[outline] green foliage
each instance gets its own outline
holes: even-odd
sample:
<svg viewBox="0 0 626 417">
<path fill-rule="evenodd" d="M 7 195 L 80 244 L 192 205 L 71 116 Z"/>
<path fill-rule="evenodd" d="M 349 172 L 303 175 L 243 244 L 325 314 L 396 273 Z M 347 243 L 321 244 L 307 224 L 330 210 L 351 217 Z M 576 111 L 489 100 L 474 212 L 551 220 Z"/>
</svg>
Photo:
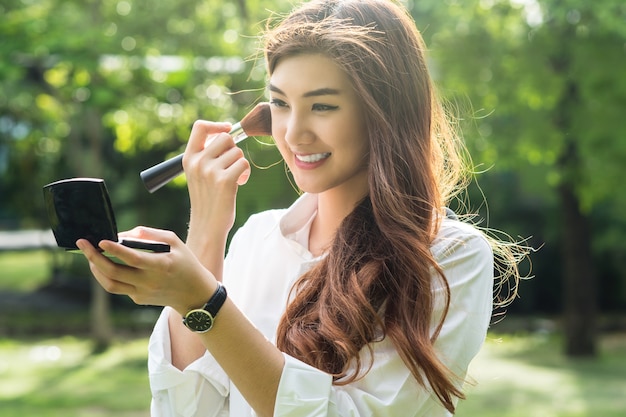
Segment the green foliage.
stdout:
<svg viewBox="0 0 626 417">
<path fill-rule="evenodd" d="M 533 237 L 530 243 L 543 249 L 533 257 L 536 277 L 558 297 L 548 303 L 553 306 L 558 305 L 559 269 L 562 261 L 579 255 L 562 253 L 564 230 L 573 230 L 578 224 L 563 224 L 565 207 L 559 199 L 559 189 L 571 190 L 581 211 L 592 223 L 591 243 L 601 292 L 613 292 L 616 282 L 626 282 L 626 269 L 621 261 L 626 255 L 623 239 L 626 223 L 623 208 L 626 203 L 626 190 L 622 185 L 626 152 L 626 126 L 622 121 L 626 105 L 626 79 L 623 75 L 626 64 L 626 8 L 623 2 L 611 0 L 588 2 L 580 0 L 450 0 L 445 2 L 431 1 L 408 2 L 429 46 L 433 72 L 443 97 L 458 110 L 460 126 L 479 172 L 487 171 L 478 177 L 491 209 L 491 227 Z M 482 195 L 474 193 L 473 204 L 480 204 Z M 509 187 L 511 174 L 515 177 L 513 189 Z M 537 298 L 544 296 L 544 291 L 530 296 Z"/>
<path fill-rule="evenodd" d="M 621 119 L 626 101 L 626 82 L 619 68 L 626 68 L 626 53 L 624 49 L 626 9 L 621 1 L 605 0 L 594 2 L 557 0 L 525 1 L 492 0 L 488 1 L 451 1 L 436 13 L 419 13 L 417 17 L 425 27 L 433 26 L 434 30 L 428 30 L 436 75 L 450 100 L 469 100 L 474 109 L 461 115 L 470 121 L 464 132 L 477 161 L 496 170 L 516 170 L 537 191 L 548 193 L 556 186 L 565 182 L 573 182 L 579 198 L 587 211 L 600 204 L 626 202 L 626 193 L 620 185 L 626 151 L 626 141 L 620 140 L 626 133 L 626 129 Z M 566 171 L 560 161 L 567 145 L 572 140 L 579 147 L 581 158 L 573 173 Z M 573 96 L 568 96 L 570 87 L 576 90 Z M 528 172 L 542 173 L 540 178 Z"/>
<path fill-rule="evenodd" d="M 258 52 L 259 34 L 272 12 L 286 13 L 294 2 L 287 0 L 142 2 L 137 0 L 41 1 L 4 0 L 0 5 L 0 165 L 0 228 L 48 227 L 42 208 L 41 185 L 61 178 L 81 176 L 100 177 L 106 179 L 121 230 L 141 224 L 174 230 L 184 238 L 189 207 L 183 177 L 152 195 L 145 191 L 137 173 L 184 150 L 192 122 L 198 119 L 236 121 L 265 96 L 265 75 Z M 518 235 L 534 237 L 533 245 L 546 247 L 535 258 L 537 276 L 545 275 L 554 294 L 557 279 L 561 213 L 555 191 L 562 184 L 571 185 L 582 207 L 593 221 L 593 248 L 605 282 L 625 281 L 623 234 L 626 230 L 626 192 L 621 183 L 626 150 L 623 110 L 626 106 L 626 80 L 621 69 L 626 67 L 626 8 L 620 0 L 580 0 L 406 0 L 429 47 L 432 70 L 443 97 L 458 110 L 459 122 L 476 165 L 483 191 L 470 190 L 472 208 L 482 207 L 482 191 L 489 202 L 490 226 Z M 268 169 L 255 169 L 249 183 L 239 191 L 237 226 L 253 211 L 287 205 L 296 196 L 281 163 Z M 261 168 L 269 167 L 280 159 L 274 148 L 248 139 L 243 146 L 250 160 Z M 563 164 L 564 150 L 575 144 L 579 158 Z"/>
<path fill-rule="evenodd" d="M 183 234 L 187 216 L 187 198 L 181 181 L 153 198 L 144 191 L 138 176 L 139 171 L 183 150 L 192 123 L 197 119 L 236 121 L 264 97 L 264 74 L 255 58 L 260 21 L 267 17 L 268 2 L 226 2 L 213 0 L 204 2 L 75 1 L 44 0 L 37 2 L 5 2 L 1 7 L 0 38 L 10 40 L 0 45 L 0 193 L 12 197 L 1 202 L 0 219 L 20 217 L 20 227 L 45 227 L 40 187 L 49 182 L 65 177 L 88 176 L 105 178 L 122 224 L 135 222 L 169 228 Z M 251 159 L 266 159 L 267 147 L 251 144 L 248 148 Z M 268 192 L 262 202 L 271 204 L 278 193 Z M 153 210 L 158 200 L 166 208 L 158 213 Z M 287 2 L 278 2 L 284 11 Z"/>
</svg>

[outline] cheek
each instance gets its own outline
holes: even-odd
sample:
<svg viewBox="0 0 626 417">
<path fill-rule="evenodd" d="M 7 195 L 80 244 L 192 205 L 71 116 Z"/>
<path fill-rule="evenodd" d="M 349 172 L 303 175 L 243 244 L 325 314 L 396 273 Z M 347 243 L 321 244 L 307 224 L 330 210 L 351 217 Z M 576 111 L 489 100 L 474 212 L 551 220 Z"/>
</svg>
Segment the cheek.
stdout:
<svg viewBox="0 0 626 417">
<path fill-rule="evenodd" d="M 337 132 L 342 147 L 350 152 L 357 158 L 361 159 L 365 155 L 369 154 L 370 147 L 369 144 L 369 138 L 367 134 L 363 129 L 356 128 L 354 129 L 348 129 L 341 132 Z"/>
<path fill-rule="evenodd" d="M 286 152 L 288 152 L 288 147 L 285 139 L 286 133 L 286 125 L 283 119 L 280 115 L 276 116 L 272 113 L 272 133 L 273 141 L 283 157 L 286 156 Z"/>
<path fill-rule="evenodd" d="M 283 159 L 287 159 L 288 147 L 287 147 L 282 135 L 279 134 L 273 130 L 272 128 L 273 132 L 272 134 L 274 143 L 279 151 Z"/>
<path fill-rule="evenodd" d="M 366 161 L 370 158 L 368 158 L 370 151 L 370 140 L 369 135 L 367 131 L 364 127 L 364 122 L 360 122 L 357 124 L 359 127 L 354 133 L 355 137 L 359 144 L 359 149 L 361 150 L 361 154 L 364 155 Z"/>
<path fill-rule="evenodd" d="M 279 145 L 284 142 L 285 135 L 286 131 L 286 126 L 284 122 L 284 118 L 272 111 L 271 116 L 271 133 L 274 140 L 277 145 Z"/>
</svg>

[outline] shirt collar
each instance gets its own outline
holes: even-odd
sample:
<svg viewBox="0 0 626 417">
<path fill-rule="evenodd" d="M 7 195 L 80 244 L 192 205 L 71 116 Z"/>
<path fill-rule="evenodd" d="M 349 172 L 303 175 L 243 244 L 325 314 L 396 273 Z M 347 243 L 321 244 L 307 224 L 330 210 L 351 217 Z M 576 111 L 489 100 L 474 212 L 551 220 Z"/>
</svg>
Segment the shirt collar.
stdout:
<svg viewBox="0 0 626 417">
<path fill-rule="evenodd" d="M 304 193 L 294 202 L 281 219 L 279 225 L 281 233 L 287 238 L 301 230 L 306 226 L 310 226 L 312 220 L 317 212 L 318 204 L 318 199 L 316 194 Z"/>
</svg>

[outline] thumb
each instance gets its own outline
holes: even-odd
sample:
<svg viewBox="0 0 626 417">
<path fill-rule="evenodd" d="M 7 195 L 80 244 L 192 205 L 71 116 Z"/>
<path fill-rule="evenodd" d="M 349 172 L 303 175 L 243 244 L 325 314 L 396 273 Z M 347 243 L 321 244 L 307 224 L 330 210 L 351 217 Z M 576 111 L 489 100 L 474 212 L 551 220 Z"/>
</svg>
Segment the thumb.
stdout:
<svg viewBox="0 0 626 417">
<path fill-rule="evenodd" d="M 117 235 L 120 237 L 133 238 L 148 240 L 158 241 L 167 243 L 171 245 L 175 243 L 180 240 L 176 234 L 171 231 L 147 227 L 145 226 L 138 226 L 128 231 L 121 232 Z"/>
</svg>

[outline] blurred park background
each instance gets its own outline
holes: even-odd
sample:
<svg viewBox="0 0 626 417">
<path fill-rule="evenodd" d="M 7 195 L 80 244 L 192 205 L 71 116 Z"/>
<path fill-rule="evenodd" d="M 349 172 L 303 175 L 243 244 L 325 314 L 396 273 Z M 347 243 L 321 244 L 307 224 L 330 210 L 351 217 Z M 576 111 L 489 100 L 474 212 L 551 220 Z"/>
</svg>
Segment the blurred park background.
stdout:
<svg viewBox="0 0 626 417">
<path fill-rule="evenodd" d="M 258 52 L 259 36 L 269 16 L 290 11 L 292 0 L 120 0 L 0 0 L 0 412 L 1 416 L 148 416 L 149 393 L 145 360 L 147 338 L 159 309 L 135 306 L 125 298 L 106 295 L 94 285 L 82 257 L 58 251 L 51 245 L 41 188 L 52 181 L 74 177 L 98 177 L 106 180 L 121 231 L 140 224 L 173 230 L 184 239 L 189 206 L 183 177 L 151 195 L 143 188 L 138 172 L 182 151 L 194 120 L 237 121 L 266 96 L 263 62 Z M 499 229 L 537 249 L 523 269 L 534 277 L 521 283 L 519 298 L 508 309 L 506 318 L 493 325 L 486 346 L 470 369 L 475 384 L 469 388 L 469 399 L 459 406 L 459 416 L 539 417 L 626 416 L 626 211 L 626 2 L 617 0 L 405 0 L 428 45 L 432 73 L 467 142 L 478 176 L 455 208 L 478 214 L 484 227 Z M 255 167 L 250 182 L 238 192 L 237 226 L 253 212 L 287 205 L 297 196 L 270 138 L 256 138 L 241 145 Z"/>
</svg>

